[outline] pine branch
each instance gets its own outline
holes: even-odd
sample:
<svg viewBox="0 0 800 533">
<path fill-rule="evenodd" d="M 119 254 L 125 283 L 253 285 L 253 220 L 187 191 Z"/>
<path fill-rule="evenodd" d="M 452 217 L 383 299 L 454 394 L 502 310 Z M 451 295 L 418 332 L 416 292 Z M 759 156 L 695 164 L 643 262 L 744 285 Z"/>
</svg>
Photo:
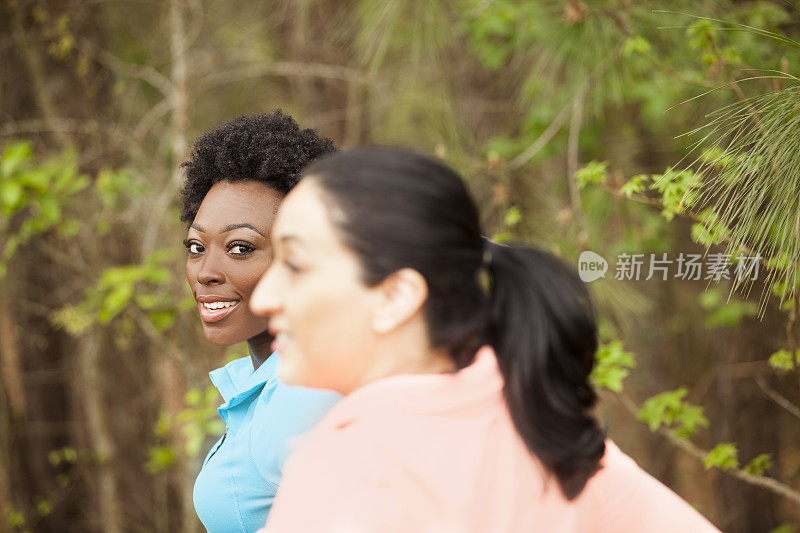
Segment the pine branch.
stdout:
<svg viewBox="0 0 800 533">
<path fill-rule="evenodd" d="M 510 169 L 517 169 L 528 163 L 539 151 L 545 147 L 567 122 L 573 113 L 576 102 L 585 100 L 590 84 L 605 73 L 612 61 L 620 55 L 623 46 L 618 45 L 586 78 L 580 85 L 575 94 L 562 108 L 548 127 L 531 145 L 509 163 Z"/>
</svg>

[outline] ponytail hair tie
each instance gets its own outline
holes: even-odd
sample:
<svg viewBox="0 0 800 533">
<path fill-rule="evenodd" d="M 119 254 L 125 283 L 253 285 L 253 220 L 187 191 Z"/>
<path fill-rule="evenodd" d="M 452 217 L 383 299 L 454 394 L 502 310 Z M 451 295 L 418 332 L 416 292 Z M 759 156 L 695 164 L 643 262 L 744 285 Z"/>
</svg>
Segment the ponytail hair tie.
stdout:
<svg viewBox="0 0 800 533">
<path fill-rule="evenodd" d="M 482 258 L 482 266 L 487 268 L 490 266 L 492 258 L 491 247 L 491 241 L 488 237 L 483 237 Z"/>
</svg>

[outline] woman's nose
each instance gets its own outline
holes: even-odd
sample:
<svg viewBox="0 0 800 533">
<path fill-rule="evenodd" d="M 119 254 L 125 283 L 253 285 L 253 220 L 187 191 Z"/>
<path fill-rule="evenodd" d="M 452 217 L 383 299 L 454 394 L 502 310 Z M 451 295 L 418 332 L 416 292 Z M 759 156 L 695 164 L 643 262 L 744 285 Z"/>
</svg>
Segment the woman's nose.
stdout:
<svg viewBox="0 0 800 533">
<path fill-rule="evenodd" d="M 281 307 L 281 303 L 274 277 L 274 269 L 270 266 L 261 278 L 255 288 L 249 302 L 250 308 L 254 314 L 262 316 L 274 315 Z"/>
<path fill-rule="evenodd" d="M 224 283 L 225 279 L 225 274 L 218 254 L 209 251 L 201 260 L 197 276 L 198 282 L 204 285 L 212 285 Z"/>
</svg>

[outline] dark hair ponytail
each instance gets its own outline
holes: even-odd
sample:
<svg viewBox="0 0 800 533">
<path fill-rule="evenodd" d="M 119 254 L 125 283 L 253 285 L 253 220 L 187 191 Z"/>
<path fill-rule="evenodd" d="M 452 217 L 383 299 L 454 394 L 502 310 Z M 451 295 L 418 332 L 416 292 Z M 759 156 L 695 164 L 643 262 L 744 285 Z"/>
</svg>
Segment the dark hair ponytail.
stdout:
<svg viewBox="0 0 800 533">
<path fill-rule="evenodd" d="M 486 242 L 491 287 L 489 329 L 490 342 L 495 348 L 499 365 L 505 381 L 504 394 L 514 424 L 527 446 L 556 477 L 565 496 L 570 500 L 580 493 L 588 480 L 597 470 L 605 449 L 605 436 L 588 410 L 595 404 L 597 397 L 588 380 L 597 347 L 597 338 L 593 307 L 587 290 L 572 268 L 551 254 L 532 247 Z"/>
<path fill-rule="evenodd" d="M 423 309 L 433 348 L 446 348 L 458 368 L 470 364 L 479 346 L 488 341 L 495 349 L 505 383 L 505 396 L 514 425 L 529 449 L 556 478 L 565 497 L 574 499 L 597 469 L 604 450 L 604 436 L 588 411 L 597 398 L 587 381 L 597 343 L 594 314 L 588 292 L 571 267 L 550 254 L 534 248 L 483 243 L 477 208 L 457 173 L 434 159 L 404 150 L 366 146 L 334 155 L 309 167 L 303 174 L 319 185 L 324 199 L 331 203 L 337 216 L 331 217 L 343 241 L 358 257 L 364 284 L 375 285 L 400 268 L 415 268 L 428 283 L 428 298 Z M 479 272 L 488 265 L 490 284 L 489 298 L 481 285 Z"/>
</svg>

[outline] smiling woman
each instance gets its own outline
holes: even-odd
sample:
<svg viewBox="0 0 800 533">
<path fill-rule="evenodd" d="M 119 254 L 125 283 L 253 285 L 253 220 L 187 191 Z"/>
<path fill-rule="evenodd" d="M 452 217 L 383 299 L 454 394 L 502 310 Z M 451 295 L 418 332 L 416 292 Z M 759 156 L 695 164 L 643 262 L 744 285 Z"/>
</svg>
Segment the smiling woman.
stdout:
<svg viewBox="0 0 800 533">
<path fill-rule="evenodd" d="M 271 250 L 268 235 L 282 195 L 267 185 L 257 181 L 235 182 L 222 181 L 211 187 L 189 229 L 185 244 L 187 248 L 187 276 L 198 306 L 206 337 L 215 344 L 230 345 L 246 339 L 252 343 L 268 339 L 266 319 L 252 315 L 247 306 L 252 291 L 270 260 Z"/>
<path fill-rule="evenodd" d="M 276 377 L 279 354 L 273 353 L 267 319 L 253 314 L 249 305 L 252 292 L 273 257 L 270 242 L 273 220 L 284 195 L 297 184 L 304 165 L 335 150 L 331 141 L 320 137 L 312 130 L 301 130 L 292 118 L 277 111 L 269 114 L 240 117 L 209 132 L 198 139 L 186 167 L 186 183 L 182 195 L 182 220 L 188 223 L 186 273 L 207 340 L 227 346 L 247 341 L 250 355 L 235 360 L 209 374 L 224 400 L 218 411 L 226 424 L 226 433 L 210 450 L 194 485 L 194 504 L 199 517 L 209 532 L 251 532 L 264 525 L 289 451 L 289 440 L 311 428 L 340 397 L 335 393 L 286 386 Z"/>
</svg>

